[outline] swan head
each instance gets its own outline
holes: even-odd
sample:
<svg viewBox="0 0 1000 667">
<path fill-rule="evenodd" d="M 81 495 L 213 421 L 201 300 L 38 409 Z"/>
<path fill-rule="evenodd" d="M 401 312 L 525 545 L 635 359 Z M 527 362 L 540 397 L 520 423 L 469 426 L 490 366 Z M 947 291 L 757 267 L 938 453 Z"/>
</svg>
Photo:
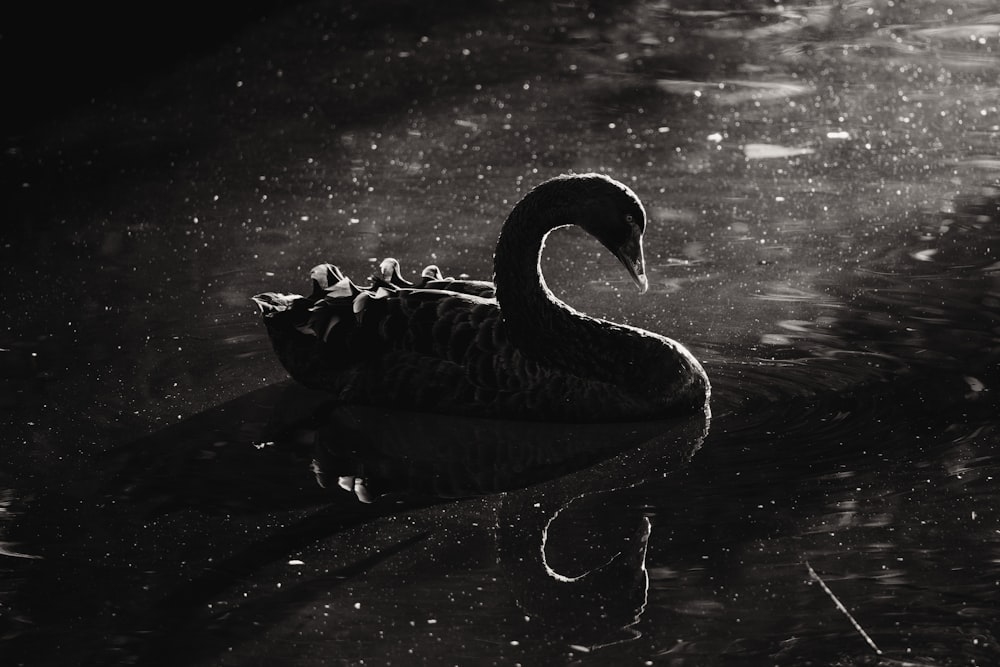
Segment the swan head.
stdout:
<svg viewBox="0 0 1000 667">
<path fill-rule="evenodd" d="M 578 224 L 611 251 L 624 267 L 642 294 L 648 290 L 648 280 L 646 276 L 642 242 L 646 221 L 646 214 L 641 202 L 632 190 L 620 182 L 600 174 L 588 174 L 575 177 L 586 183 L 580 203 L 582 212 Z"/>
<path fill-rule="evenodd" d="M 634 223 L 627 220 L 631 227 L 629 234 L 623 241 L 614 246 L 605 244 L 614 254 L 625 268 L 639 289 L 640 293 L 645 293 L 648 289 L 649 285 L 645 270 L 642 242 L 642 230 Z"/>
</svg>

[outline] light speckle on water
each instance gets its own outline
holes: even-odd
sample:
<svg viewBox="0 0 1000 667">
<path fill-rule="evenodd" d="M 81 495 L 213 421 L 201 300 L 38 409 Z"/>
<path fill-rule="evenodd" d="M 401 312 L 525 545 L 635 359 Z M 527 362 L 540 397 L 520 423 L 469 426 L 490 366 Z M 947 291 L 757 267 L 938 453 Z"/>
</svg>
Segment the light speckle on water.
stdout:
<svg viewBox="0 0 1000 667">
<path fill-rule="evenodd" d="M 85 98 L 51 104 L 5 139 L 4 166 L 11 175 L 0 254 L 5 321 L 0 331 L 0 402 L 8 445 L 0 478 L 0 537 L 11 569 L 0 575 L 4 655 L 15 664 L 58 665 L 70 654 L 90 663 L 302 664 L 441 661 L 552 664 L 583 658 L 604 664 L 868 664 L 900 658 L 930 664 L 996 664 L 998 567 L 997 331 L 1000 210 L 995 2 L 907 3 L 713 3 L 504 3 L 504 7 L 321 2 L 268 10 L 130 78 L 93 89 L 84 76 Z M 310 290 L 309 268 L 330 260 L 361 283 L 385 256 L 397 257 L 409 279 L 434 262 L 448 275 L 489 279 L 496 234 L 515 201 L 548 176 L 595 169 L 631 184 L 646 206 L 647 296 L 635 297 L 614 258 L 579 230 L 558 230 L 549 237 L 542 265 L 549 287 L 574 308 L 677 338 L 701 360 L 713 381 L 713 415 L 705 435 L 680 438 L 669 425 L 632 443 L 621 424 L 600 439 L 490 423 L 488 428 L 424 416 L 335 414 L 323 397 L 286 385 L 250 296 L 268 291 Z M 81 24 L 77 50 L 59 55 L 65 67 L 94 55 L 107 35 Z M 113 56 L 122 67 L 144 55 L 134 42 Z"/>
</svg>

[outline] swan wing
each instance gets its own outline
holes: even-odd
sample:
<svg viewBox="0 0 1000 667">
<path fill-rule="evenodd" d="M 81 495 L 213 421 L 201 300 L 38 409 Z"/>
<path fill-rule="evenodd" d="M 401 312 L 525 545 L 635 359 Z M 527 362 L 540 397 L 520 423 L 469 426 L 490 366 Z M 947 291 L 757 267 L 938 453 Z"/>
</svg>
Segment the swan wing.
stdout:
<svg viewBox="0 0 1000 667">
<path fill-rule="evenodd" d="M 645 407 L 622 395 L 621 389 L 608 383 L 574 374 L 544 360 L 530 358 L 509 341 L 499 308 L 494 300 L 443 290 L 416 289 L 404 291 L 382 302 L 372 301 L 369 324 L 377 322 L 377 334 L 385 344 L 378 362 L 378 373 L 367 373 L 359 382 L 373 384 L 357 389 L 353 397 L 364 402 L 480 416 L 518 416 L 524 418 L 592 421 L 617 418 L 620 411 L 637 413 Z"/>
</svg>

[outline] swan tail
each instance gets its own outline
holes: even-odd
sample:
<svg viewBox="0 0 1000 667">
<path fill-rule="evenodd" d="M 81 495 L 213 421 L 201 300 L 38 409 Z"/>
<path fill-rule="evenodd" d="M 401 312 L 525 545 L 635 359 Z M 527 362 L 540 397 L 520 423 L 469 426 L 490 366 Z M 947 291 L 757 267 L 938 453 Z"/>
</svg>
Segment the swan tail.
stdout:
<svg viewBox="0 0 1000 667">
<path fill-rule="evenodd" d="M 380 289 L 359 288 L 334 264 L 321 264 L 309 271 L 314 292 L 308 297 L 270 292 L 257 295 L 253 298 L 261 312 L 270 340 L 279 359 L 291 376 L 301 383 L 314 388 L 337 389 L 329 384 L 331 378 L 343 377 L 342 371 L 373 352 L 371 337 L 362 335 L 361 326 L 365 313 L 367 300 L 380 294 Z"/>
<path fill-rule="evenodd" d="M 297 295 L 290 295 L 273 292 L 267 292 L 251 297 L 251 299 L 258 307 L 262 315 L 267 316 L 276 314 L 290 309 L 297 298 L 302 298 Z"/>
</svg>

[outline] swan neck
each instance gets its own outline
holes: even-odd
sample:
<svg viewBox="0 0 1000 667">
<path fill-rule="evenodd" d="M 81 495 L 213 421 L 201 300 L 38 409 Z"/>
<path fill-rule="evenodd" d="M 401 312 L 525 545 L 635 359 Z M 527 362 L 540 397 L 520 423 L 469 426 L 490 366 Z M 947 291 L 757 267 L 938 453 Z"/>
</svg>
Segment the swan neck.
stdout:
<svg viewBox="0 0 1000 667">
<path fill-rule="evenodd" d="M 541 315 L 538 311 L 565 309 L 565 305 L 556 299 L 545 283 L 541 268 L 541 258 L 546 237 L 554 229 L 572 224 L 552 212 L 533 206 L 523 200 L 514 209 L 508 217 L 502 229 L 494 256 L 494 278 L 497 300 L 508 324 L 515 324 L 526 318 L 533 320 Z"/>
</svg>

